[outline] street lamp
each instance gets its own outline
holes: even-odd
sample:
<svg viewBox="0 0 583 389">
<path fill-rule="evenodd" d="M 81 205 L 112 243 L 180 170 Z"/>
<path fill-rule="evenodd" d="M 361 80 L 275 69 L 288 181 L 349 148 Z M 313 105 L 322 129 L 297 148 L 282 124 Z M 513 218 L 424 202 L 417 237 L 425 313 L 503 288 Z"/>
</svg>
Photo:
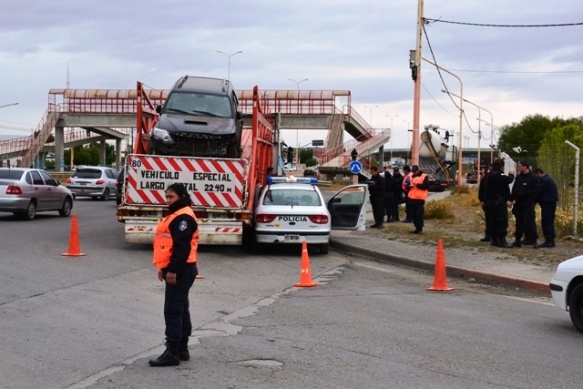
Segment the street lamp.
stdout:
<svg viewBox="0 0 583 389">
<path fill-rule="evenodd" d="M 299 162 L 299 129 L 296 129 L 296 151 L 297 155 L 296 160 L 296 166 L 298 166 Z M 298 96 L 296 96 L 299 100 L 299 88 L 301 83 L 309 80 L 308 79 L 308 78 L 303 79 L 299 81 L 297 81 L 294 79 L 288 78 L 288 80 L 293 82 L 296 83 L 296 91 L 298 92 Z M 300 112 L 300 105 L 298 100 L 298 115 Z"/>
<path fill-rule="evenodd" d="M 493 120 L 493 116 L 491 112 L 484 108 L 466 99 L 463 99 L 463 101 L 468 103 L 478 108 L 479 115 L 478 119 L 479 123 L 478 130 L 478 162 L 477 167 L 478 173 L 478 177 L 480 176 L 481 168 L 481 153 L 480 149 L 481 133 L 481 125 L 480 125 L 482 121 L 481 116 L 481 111 L 483 110 L 489 113 L 491 117 L 491 127 Z M 442 89 L 442 93 L 443 92 L 458 98 L 461 97 L 451 92 L 446 91 Z"/>
<path fill-rule="evenodd" d="M 4 108 L 10 106 L 18 105 L 19 104 L 17 101 L 16 103 L 12 103 L 4 105 L 1 105 L 0 108 Z"/>
<path fill-rule="evenodd" d="M 390 159 L 392 162 L 393 154 L 393 122 L 394 118 L 400 116 L 397 114 L 395 115 L 385 115 L 386 117 L 390 117 L 391 119 L 391 124 L 390 128 L 391 132 L 390 131 L 391 146 Z"/>
<path fill-rule="evenodd" d="M 458 186 L 461 186 L 462 182 L 462 128 L 463 120 L 462 122 L 463 114 L 463 84 L 461 80 L 458 76 L 446 69 L 445 69 L 438 65 L 424 58 L 421 58 L 425 61 L 429 63 L 451 75 L 457 79 L 460 83 L 460 89 L 459 122 L 459 128 L 458 151 L 458 169 L 457 178 Z"/>
<path fill-rule="evenodd" d="M 369 106 L 365 106 L 367 105 L 363 106 L 363 108 L 369 108 L 370 110 L 370 119 L 369 123 L 372 129 L 372 112 L 374 108 L 378 108 L 379 106 L 380 105 Z"/>
<path fill-rule="evenodd" d="M 227 54 L 224 52 L 216 49 L 217 53 L 224 55 L 228 58 L 228 78 L 227 78 L 230 82 L 231 64 L 231 57 L 238 54 L 243 53 L 243 51 L 238 51 L 231 54 Z"/>
</svg>

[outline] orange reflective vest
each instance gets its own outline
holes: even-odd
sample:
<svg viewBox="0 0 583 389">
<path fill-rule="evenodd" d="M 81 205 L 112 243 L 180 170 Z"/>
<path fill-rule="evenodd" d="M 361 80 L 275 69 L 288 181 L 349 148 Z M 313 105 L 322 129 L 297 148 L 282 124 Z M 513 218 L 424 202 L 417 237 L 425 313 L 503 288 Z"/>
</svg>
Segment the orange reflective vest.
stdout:
<svg viewBox="0 0 583 389">
<path fill-rule="evenodd" d="M 427 175 L 424 173 L 419 174 L 421 175 L 415 177 L 411 177 L 411 187 L 408 193 L 409 199 L 416 200 L 420 200 L 427 201 L 428 189 L 423 189 L 417 188 L 417 184 L 423 184 Z"/>
<path fill-rule="evenodd" d="M 402 182 L 402 189 L 406 194 L 410 189 L 411 181 L 413 173 L 411 172 L 409 172 L 404 178 Z"/>
<path fill-rule="evenodd" d="M 153 260 L 154 266 L 158 269 L 163 269 L 169 266 L 171 261 L 173 243 L 171 233 L 169 227 L 172 221 L 178 216 L 185 214 L 189 215 L 197 221 L 196 217 L 190 207 L 184 207 L 163 219 L 158 225 L 154 236 L 153 247 Z M 191 248 L 187 263 L 197 263 L 197 250 L 199 238 L 199 230 L 197 229 L 192 236 L 191 243 Z"/>
</svg>

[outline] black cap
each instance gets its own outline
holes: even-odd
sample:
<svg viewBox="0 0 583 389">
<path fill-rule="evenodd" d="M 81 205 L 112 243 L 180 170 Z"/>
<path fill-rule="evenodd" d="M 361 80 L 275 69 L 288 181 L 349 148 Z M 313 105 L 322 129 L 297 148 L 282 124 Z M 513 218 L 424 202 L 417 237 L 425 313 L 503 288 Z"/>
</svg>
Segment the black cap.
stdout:
<svg viewBox="0 0 583 389">
<path fill-rule="evenodd" d="M 418 165 L 414 165 L 411 167 L 411 171 L 413 172 L 417 172 L 419 170 L 419 166 Z"/>
</svg>

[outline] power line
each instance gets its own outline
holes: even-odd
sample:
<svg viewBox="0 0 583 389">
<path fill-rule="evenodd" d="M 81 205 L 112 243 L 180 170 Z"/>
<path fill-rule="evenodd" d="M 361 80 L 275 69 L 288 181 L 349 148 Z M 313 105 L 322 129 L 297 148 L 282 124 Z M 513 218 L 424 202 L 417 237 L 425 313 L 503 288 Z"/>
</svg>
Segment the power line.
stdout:
<svg viewBox="0 0 583 389">
<path fill-rule="evenodd" d="M 424 24 L 433 23 L 444 23 L 462 25 L 473 26 L 486 27 L 509 28 L 535 28 L 558 27 L 566 27 L 579 26 L 583 25 L 583 22 L 572 23 L 550 24 L 534 24 L 520 25 L 494 24 L 472 23 L 466 22 L 448 21 L 440 19 L 424 18 L 423 19 Z"/>
<path fill-rule="evenodd" d="M 568 74 L 583 73 L 583 70 L 569 71 L 511 71 L 489 70 L 479 70 L 457 69 L 450 69 L 453 71 L 463 72 L 484 73 L 488 73 L 511 74 Z"/>
</svg>

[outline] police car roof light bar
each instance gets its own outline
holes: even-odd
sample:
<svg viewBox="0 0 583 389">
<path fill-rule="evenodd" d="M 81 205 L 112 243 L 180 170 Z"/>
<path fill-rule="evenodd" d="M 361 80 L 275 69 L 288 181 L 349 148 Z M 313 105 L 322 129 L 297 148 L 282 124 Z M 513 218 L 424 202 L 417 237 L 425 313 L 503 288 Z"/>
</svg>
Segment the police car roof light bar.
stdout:
<svg viewBox="0 0 583 389">
<path fill-rule="evenodd" d="M 266 184 L 285 183 L 298 183 L 313 184 L 317 184 L 318 180 L 317 178 L 311 177 L 303 177 L 287 176 L 285 177 L 267 177 L 266 182 L 268 183 Z"/>
</svg>

